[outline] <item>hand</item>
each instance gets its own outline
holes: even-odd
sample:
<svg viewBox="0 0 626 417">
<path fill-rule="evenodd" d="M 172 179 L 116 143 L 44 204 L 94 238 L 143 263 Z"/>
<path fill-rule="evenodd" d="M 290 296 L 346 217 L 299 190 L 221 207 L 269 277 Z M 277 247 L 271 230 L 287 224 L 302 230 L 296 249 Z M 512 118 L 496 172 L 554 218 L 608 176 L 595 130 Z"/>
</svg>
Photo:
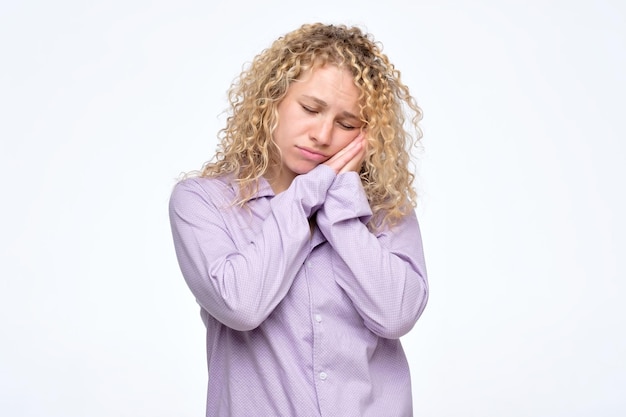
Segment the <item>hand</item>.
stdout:
<svg viewBox="0 0 626 417">
<path fill-rule="evenodd" d="M 352 171 L 359 171 L 364 160 L 366 151 L 366 146 L 365 133 L 363 130 L 355 139 L 324 163 L 333 169 L 336 174 Z"/>
</svg>

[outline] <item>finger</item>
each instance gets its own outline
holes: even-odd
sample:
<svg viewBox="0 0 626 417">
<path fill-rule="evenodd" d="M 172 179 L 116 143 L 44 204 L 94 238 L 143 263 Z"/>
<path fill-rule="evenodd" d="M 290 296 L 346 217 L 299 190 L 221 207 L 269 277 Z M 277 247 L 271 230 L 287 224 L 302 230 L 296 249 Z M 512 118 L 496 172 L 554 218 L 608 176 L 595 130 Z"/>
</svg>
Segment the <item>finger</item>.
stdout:
<svg viewBox="0 0 626 417">
<path fill-rule="evenodd" d="M 347 147 L 343 149 L 333 157 L 333 159 L 329 162 L 329 166 L 331 166 L 337 174 L 358 154 L 362 146 L 360 142 L 354 142 Z"/>
<path fill-rule="evenodd" d="M 337 173 L 359 153 L 363 146 L 362 144 L 363 136 L 359 135 L 349 144 L 324 163 L 332 168 Z"/>
<path fill-rule="evenodd" d="M 340 170 L 344 172 L 350 170 L 357 170 L 360 166 L 365 157 L 366 152 L 367 148 L 367 140 L 363 131 L 357 138 L 354 143 L 354 148 L 349 149 L 346 150 L 346 154 L 343 155 L 347 164 Z"/>
<path fill-rule="evenodd" d="M 352 157 L 346 163 L 340 170 L 338 173 L 353 171 L 359 171 L 364 160 L 365 159 L 366 151 L 365 141 L 362 141 L 360 145 Z"/>
</svg>

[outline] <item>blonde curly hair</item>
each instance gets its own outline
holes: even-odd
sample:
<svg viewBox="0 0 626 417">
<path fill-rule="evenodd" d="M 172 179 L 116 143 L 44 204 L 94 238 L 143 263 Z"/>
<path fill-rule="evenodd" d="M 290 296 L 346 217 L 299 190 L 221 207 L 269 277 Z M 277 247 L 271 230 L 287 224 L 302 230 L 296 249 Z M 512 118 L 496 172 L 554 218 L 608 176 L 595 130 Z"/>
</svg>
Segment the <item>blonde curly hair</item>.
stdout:
<svg viewBox="0 0 626 417">
<path fill-rule="evenodd" d="M 275 164 L 280 164 L 280 153 L 272 138 L 278 122 L 277 108 L 291 83 L 307 71 L 330 64 L 349 70 L 360 93 L 360 118 L 367 132 L 367 151 L 360 175 L 373 215 L 368 226 L 373 229 L 391 226 L 416 206 L 416 193 L 412 185 L 414 176 L 409 167 L 411 163 L 411 150 L 423 136 L 418 124 L 422 117 L 422 112 L 406 86 L 401 82 L 400 73 L 369 34 L 356 27 L 317 23 L 307 24 L 275 40 L 269 48 L 262 51 L 242 72 L 228 90 L 230 109 L 225 128 L 220 130 L 218 136 L 220 143 L 213 159 L 205 163 L 199 175 L 208 178 L 232 173 L 241 191 L 234 204 L 244 206 L 258 190 L 260 178 Z M 411 113 L 412 117 L 407 120 L 406 113 Z"/>
</svg>

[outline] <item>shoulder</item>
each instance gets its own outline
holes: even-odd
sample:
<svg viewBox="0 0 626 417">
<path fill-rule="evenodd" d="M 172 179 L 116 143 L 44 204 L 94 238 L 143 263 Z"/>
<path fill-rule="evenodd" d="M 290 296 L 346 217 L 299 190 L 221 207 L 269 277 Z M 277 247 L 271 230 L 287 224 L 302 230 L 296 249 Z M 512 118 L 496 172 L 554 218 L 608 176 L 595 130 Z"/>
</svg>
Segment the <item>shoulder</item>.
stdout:
<svg viewBox="0 0 626 417">
<path fill-rule="evenodd" d="M 220 205 L 226 202 L 231 203 L 236 195 L 231 178 L 228 176 L 221 176 L 219 177 L 190 177 L 182 179 L 175 184 L 171 194 L 170 200 L 171 204 L 183 203 L 191 200 L 196 201 L 200 200 L 206 203 L 218 204 Z"/>
</svg>

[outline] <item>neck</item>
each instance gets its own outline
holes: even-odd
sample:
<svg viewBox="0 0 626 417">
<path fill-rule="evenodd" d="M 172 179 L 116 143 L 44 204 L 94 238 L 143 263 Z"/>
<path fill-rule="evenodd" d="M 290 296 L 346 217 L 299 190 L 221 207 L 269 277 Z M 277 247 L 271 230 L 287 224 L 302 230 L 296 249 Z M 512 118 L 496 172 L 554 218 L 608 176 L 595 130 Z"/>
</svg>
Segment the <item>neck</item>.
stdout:
<svg viewBox="0 0 626 417">
<path fill-rule="evenodd" d="M 265 177 L 275 194 L 278 194 L 286 190 L 291 184 L 295 176 L 288 173 L 284 171 L 280 172 L 276 172 L 276 169 L 267 173 Z"/>
</svg>

